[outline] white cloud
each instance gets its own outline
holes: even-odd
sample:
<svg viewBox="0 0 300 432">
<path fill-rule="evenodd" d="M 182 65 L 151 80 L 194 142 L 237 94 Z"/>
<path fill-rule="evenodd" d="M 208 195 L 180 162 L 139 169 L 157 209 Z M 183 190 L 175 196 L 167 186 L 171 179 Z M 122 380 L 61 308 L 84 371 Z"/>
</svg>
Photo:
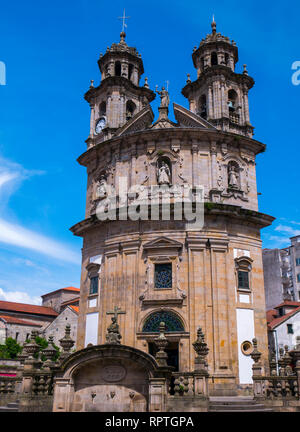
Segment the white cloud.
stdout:
<svg viewBox="0 0 300 432">
<path fill-rule="evenodd" d="M 5 292 L 1 287 L 0 290 L 0 300 L 22 303 L 30 304 L 41 305 L 41 297 L 36 296 L 30 297 L 27 292 L 17 291 L 7 291 Z"/>
<path fill-rule="evenodd" d="M 1 172 L 3 173 L 0 173 L 0 188 L 3 187 L 4 184 L 13 180 L 19 177 L 17 173 Z"/>
<path fill-rule="evenodd" d="M 0 242 L 34 250 L 38 252 L 52 257 L 57 259 L 76 264 L 80 264 L 81 259 L 79 254 L 68 248 L 66 246 L 47 237 L 30 230 L 24 228 L 18 225 L 9 223 L 1 219 L 0 220 Z"/>
<path fill-rule="evenodd" d="M 80 264 L 81 260 L 80 255 L 62 244 L 43 235 L 25 228 L 19 225 L 8 222 L 3 219 L 0 219 L 0 242 L 24 248 L 30 249 L 57 259 L 76 264 Z M 4 193 L 9 197 L 13 192 L 13 191 L 23 180 L 35 175 L 41 175 L 46 172 L 39 170 L 27 170 L 19 164 L 12 162 L 0 157 L 0 204 L 2 208 L 6 206 L 6 202 L 3 198 Z M 25 265 L 30 265 L 28 261 Z"/>
<path fill-rule="evenodd" d="M 289 226 L 285 225 L 279 225 L 273 230 L 280 232 L 288 234 L 291 236 L 293 236 L 300 235 L 300 231 L 299 229 L 295 229 Z"/>
</svg>

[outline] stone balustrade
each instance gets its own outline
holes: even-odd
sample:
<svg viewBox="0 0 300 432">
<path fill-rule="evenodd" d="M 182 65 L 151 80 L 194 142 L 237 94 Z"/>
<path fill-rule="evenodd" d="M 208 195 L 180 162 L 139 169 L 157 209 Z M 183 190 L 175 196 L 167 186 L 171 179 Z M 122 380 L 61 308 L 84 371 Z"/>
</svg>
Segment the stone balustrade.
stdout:
<svg viewBox="0 0 300 432">
<path fill-rule="evenodd" d="M 300 369 L 300 337 L 297 337 L 298 343 L 295 349 L 291 352 L 288 351 L 288 346 L 285 347 L 285 353 L 283 349 L 280 350 L 280 357 L 277 361 L 274 356 L 270 361 L 269 366 L 270 371 L 266 374 L 263 374 L 262 366 L 260 362 L 261 353 L 257 350 L 257 339 L 252 340 L 254 348 L 251 354 L 251 356 L 254 361 L 252 368 L 253 374 L 253 388 L 254 398 L 258 400 L 263 400 L 264 404 L 274 407 L 282 411 L 288 411 L 297 410 L 300 406 L 299 399 Z M 296 365 L 292 368 L 293 363 Z"/>
</svg>

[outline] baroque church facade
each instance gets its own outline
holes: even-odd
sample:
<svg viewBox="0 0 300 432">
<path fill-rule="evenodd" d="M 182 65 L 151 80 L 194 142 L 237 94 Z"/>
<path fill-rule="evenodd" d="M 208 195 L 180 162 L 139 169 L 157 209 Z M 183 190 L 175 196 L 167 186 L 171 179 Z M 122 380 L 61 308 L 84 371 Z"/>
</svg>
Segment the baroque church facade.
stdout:
<svg viewBox="0 0 300 432">
<path fill-rule="evenodd" d="M 136 49 L 127 45 L 123 31 L 119 43 L 112 44 L 98 60 L 101 77 L 101 83 L 96 87 L 93 82 L 84 97 L 91 107 L 90 128 L 86 151 L 77 159 L 87 170 L 88 176 L 85 219 L 70 228 L 74 234 L 83 238 L 80 302 L 77 336 L 77 350 L 107 343 L 107 329 L 117 323 L 121 344 L 154 356 L 158 353 L 155 344 L 161 322 L 165 323 L 167 363 L 176 372 L 187 373 L 194 370 L 195 355 L 193 345 L 201 326 L 209 350 L 207 358 L 210 395 L 237 395 L 252 383 L 252 338 L 257 337 L 263 357 L 267 359 L 268 348 L 260 230 L 272 223 L 273 217 L 258 212 L 255 160 L 257 155 L 265 150 L 265 145 L 254 139 L 249 115 L 248 94 L 255 81 L 249 76 L 245 64 L 242 73 L 237 72 L 238 50 L 235 42 L 217 32 L 214 20 L 212 30 L 193 51 L 192 57 L 198 78 L 192 82 L 189 75 L 181 93 L 188 99 L 188 108 L 173 103 L 175 122 L 169 119 L 169 98 L 166 89 L 151 91 L 147 81 L 140 83 L 144 71 L 142 58 Z M 189 185 L 192 195 L 198 185 L 203 188 L 204 210 L 204 222 L 201 229 L 183 218 L 174 218 L 174 197 L 171 192 L 171 209 L 169 218 L 158 217 L 130 218 L 127 211 L 139 194 L 154 200 L 155 187 L 175 187 L 181 191 Z M 113 196 L 118 208 L 117 218 L 99 218 L 99 208 L 109 212 Z M 157 93 L 161 99 L 158 119 L 154 123 L 154 114 L 150 105 Z M 125 180 L 127 189 L 138 193 L 128 195 L 127 201 L 121 201 Z"/>
</svg>

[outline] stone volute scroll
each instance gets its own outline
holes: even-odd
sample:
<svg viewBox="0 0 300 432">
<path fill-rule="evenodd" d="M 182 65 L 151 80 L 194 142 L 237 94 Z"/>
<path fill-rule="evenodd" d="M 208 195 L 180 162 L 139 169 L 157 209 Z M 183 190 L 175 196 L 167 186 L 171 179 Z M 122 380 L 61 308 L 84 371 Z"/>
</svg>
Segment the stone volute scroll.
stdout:
<svg viewBox="0 0 300 432">
<path fill-rule="evenodd" d="M 108 315 L 111 314 L 115 315 L 111 318 L 112 323 L 108 326 L 107 330 L 106 337 L 107 344 L 118 344 L 122 343 L 120 341 L 122 337 L 120 333 L 118 322 L 117 322 L 119 313 L 120 314 L 124 314 L 127 312 L 121 310 L 119 307 L 115 306 L 114 310 L 112 311 L 107 312 Z"/>
</svg>

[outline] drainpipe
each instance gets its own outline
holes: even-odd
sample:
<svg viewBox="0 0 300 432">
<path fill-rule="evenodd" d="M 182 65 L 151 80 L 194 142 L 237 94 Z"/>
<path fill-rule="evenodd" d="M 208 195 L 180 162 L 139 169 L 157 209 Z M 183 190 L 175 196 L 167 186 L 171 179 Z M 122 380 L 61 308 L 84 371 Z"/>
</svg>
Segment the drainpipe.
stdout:
<svg viewBox="0 0 300 432">
<path fill-rule="evenodd" d="M 278 367 L 279 352 L 278 343 L 277 331 L 275 330 L 273 330 L 273 333 L 275 333 L 275 344 L 276 360 L 276 367 L 277 373 L 279 372 Z"/>
</svg>

